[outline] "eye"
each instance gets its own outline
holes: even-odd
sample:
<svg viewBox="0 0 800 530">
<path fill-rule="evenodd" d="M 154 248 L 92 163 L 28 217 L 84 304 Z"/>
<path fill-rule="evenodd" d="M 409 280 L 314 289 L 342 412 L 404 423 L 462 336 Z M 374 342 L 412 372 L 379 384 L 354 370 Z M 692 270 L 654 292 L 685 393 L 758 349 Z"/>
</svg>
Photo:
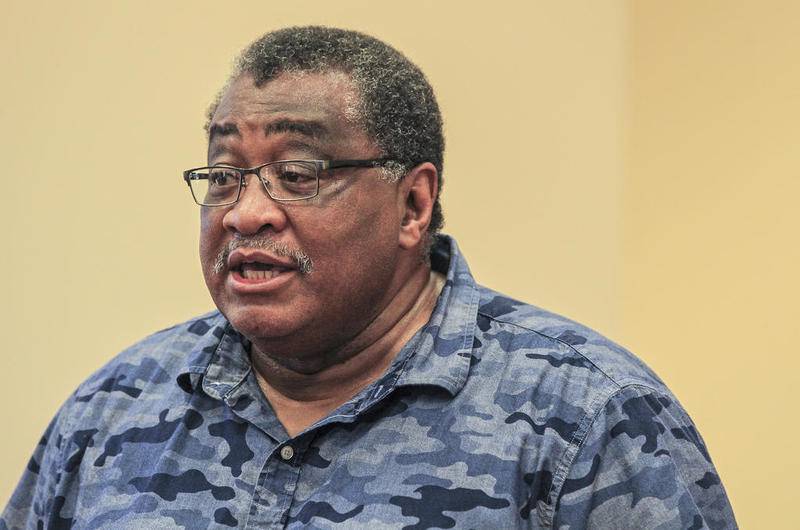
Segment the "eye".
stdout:
<svg viewBox="0 0 800 530">
<path fill-rule="evenodd" d="M 275 168 L 276 176 L 280 183 L 286 185 L 299 185 L 314 184 L 316 180 L 316 167 L 310 164 L 296 163 L 281 164 Z"/>
<path fill-rule="evenodd" d="M 318 191 L 317 165 L 312 161 L 282 161 L 264 166 L 260 175 L 269 193 L 274 199 L 283 200 L 294 200 L 313 197 Z"/>
<path fill-rule="evenodd" d="M 221 187 L 225 187 L 238 185 L 239 176 L 237 171 L 224 168 L 212 168 L 208 176 L 209 184 L 210 186 Z"/>
</svg>

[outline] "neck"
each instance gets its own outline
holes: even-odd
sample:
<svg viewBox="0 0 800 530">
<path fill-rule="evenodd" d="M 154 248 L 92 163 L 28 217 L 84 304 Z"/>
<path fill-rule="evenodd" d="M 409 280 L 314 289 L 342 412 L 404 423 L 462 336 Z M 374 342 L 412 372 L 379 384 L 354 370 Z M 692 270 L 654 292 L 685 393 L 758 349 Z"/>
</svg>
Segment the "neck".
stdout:
<svg viewBox="0 0 800 530">
<path fill-rule="evenodd" d="M 429 319 L 444 282 L 444 277 L 426 267 L 419 267 L 402 286 L 389 304 L 359 333 L 345 344 L 316 358 L 314 366 L 271 356 L 253 344 L 251 359 L 261 387 L 280 420 L 292 436 L 324 417 L 382 375 L 402 348 Z"/>
</svg>

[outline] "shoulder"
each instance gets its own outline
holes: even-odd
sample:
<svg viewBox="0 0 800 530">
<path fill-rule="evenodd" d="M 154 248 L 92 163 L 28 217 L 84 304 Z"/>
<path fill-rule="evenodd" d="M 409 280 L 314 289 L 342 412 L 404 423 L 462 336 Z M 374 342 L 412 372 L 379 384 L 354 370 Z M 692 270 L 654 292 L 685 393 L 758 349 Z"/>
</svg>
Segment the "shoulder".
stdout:
<svg viewBox="0 0 800 530">
<path fill-rule="evenodd" d="M 68 491 L 72 491 L 82 481 L 80 468 L 83 456 L 88 447 L 102 445 L 113 454 L 126 437 L 141 438 L 143 425 L 155 425 L 157 430 L 169 412 L 181 417 L 181 409 L 189 396 L 176 381 L 177 374 L 202 369 L 201 362 L 212 354 L 211 346 L 217 342 L 227 321 L 217 312 L 206 314 L 153 334 L 124 350 L 86 379 L 65 402 L 56 414 L 36 448 L 21 479 L 0 519 L 0 528 L 34 526 L 37 520 L 44 520 Z"/>
<path fill-rule="evenodd" d="M 124 380 L 128 385 L 138 382 L 161 382 L 163 378 L 178 373 L 194 362 L 190 354 L 211 334 L 220 334 L 226 319 L 217 311 L 213 311 L 159 331 L 130 346 L 118 354 L 84 381 L 75 392 L 79 395 L 94 391 L 109 383 L 109 378 L 114 378 L 115 383 L 120 383 Z"/>
<path fill-rule="evenodd" d="M 590 328 L 559 315 L 482 287 L 478 313 L 478 325 L 483 333 L 502 343 L 505 348 L 534 349 L 538 352 L 529 352 L 523 356 L 532 361 L 543 361 L 553 370 L 568 366 L 584 368 L 594 373 L 591 382 L 604 388 L 610 394 L 623 387 L 630 385 L 641 385 L 661 391 L 667 390 L 663 381 L 638 357 L 623 347 Z"/>
<path fill-rule="evenodd" d="M 633 385 L 668 392 L 659 378 L 632 353 L 596 332 L 577 322 L 482 287 L 477 316 L 473 365 L 468 382 L 479 388 L 476 393 L 489 392 L 502 421 L 525 436 L 525 444 L 537 449 L 527 457 L 535 461 L 526 472 L 532 477 L 543 477 L 532 483 L 531 508 L 538 514 L 539 522 L 546 525 L 551 523 L 560 490 L 571 469 L 575 455 L 586 439 L 596 418 L 604 408 L 623 388 Z"/>
<path fill-rule="evenodd" d="M 677 401 L 661 379 L 633 353 L 591 329 L 566 318 L 481 287 L 481 300 L 478 308 L 475 355 L 475 379 L 482 380 L 502 374 L 496 381 L 495 399 L 508 400 L 507 394 L 515 397 L 502 408 L 518 415 L 527 414 L 559 425 L 559 451 L 573 450 L 581 444 L 594 420 L 607 403 L 624 389 L 631 387 L 670 397 Z M 568 466 L 568 460 L 562 460 L 562 466 Z"/>
<path fill-rule="evenodd" d="M 61 410 L 61 423 L 66 431 L 80 430 L 87 421 L 92 424 L 107 423 L 127 413 L 145 413 L 140 408 L 148 406 L 163 406 L 182 394 L 177 378 L 181 373 L 204 370 L 212 351 L 207 345 L 217 344 L 227 321 L 219 312 L 214 311 L 159 331 L 130 346 L 115 356 L 81 383 Z M 145 395 L 148 399 L 137 399 Z"/>
<path fill-rule="evenodd" d="M 709 485 L 719 485 L 719 480 L 700 436 L 688 415 L 661 379 L 633 353 L 591 329 L 566 318 L 481 287 L 473 362 L 476 380 L 487 381 L 496 373 L 503 373 L 493 388 L 494 402 L 504 410 L 505 423 L 530 428 L 536 437 L 541 459 L 547 461 L 532 471 L 531 476 L 542 476 L 534 505 L 543 524 L 551 524 L 560 504 L 562 517 L 589 517 L 590 507 L 599 500 L 585 497 L 601 483 L 609 486 L 612 477 L 635 467 L 640 474 L 620 480 L 619 488 L 627 487 L 628 494 L 640 478 L 655 489 L 667 479 L 657 480 L 665 470 L 663 460 L 674 458 L 673 483 L 681 476 L 691 476 L 690 497 L 681 500 L 682 489 L 672 488 L 674 495 L 659 494 L 659 509 L 689 510 L 680 503 L 692 499 L 713 503 L 715 498 L 724 497 L 724 490 L 708 492 Z M 703 517 L 727 517 L 725 513 L 703 513 Z M 646 491 L 637 491 L 633 495 L 651 495 Z M 594 512 L 592 517 L 614 513 Z M 618 507 L 614 502 L 605 507 Z"/>
</svg>

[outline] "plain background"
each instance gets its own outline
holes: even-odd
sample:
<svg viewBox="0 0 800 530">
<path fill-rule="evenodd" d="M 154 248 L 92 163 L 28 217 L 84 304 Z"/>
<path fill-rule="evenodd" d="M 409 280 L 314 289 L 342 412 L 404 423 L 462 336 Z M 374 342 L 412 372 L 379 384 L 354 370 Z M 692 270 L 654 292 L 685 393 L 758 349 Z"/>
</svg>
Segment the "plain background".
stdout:
<svg viewBox="0 0 800 530">
<path fill-rule="evenodd" d="M 0 149 L 2 153 L 2 354 L 0 502 L 5 503 L 51 415 L 79 382 L 124 347 L 153 332 L 212 308 L 197 260 L 198 213 L 179 172 L 205 161 L 204 112 L 240 49 L 265 31 L 288 25 L 317 23 L 363 30 L 393 44 L 423 68 L 437 92 L 445 119 L 447 143 L 444 195 L 446 231 L 457 238 L 479 282 L 590 325 L 636 352 L 666 380 L 696 421 L 708 445 L 743 528 L 791 528 L 798 523 L 797 401 L 798 283 L 800 76 L 799 3 L 788 1 L 543 1 L 474 3 L 407 1 L 393 4 L 362 1 L 312 2 L 43 2 L 3 0 L 0 24 Z"/>
</svg>

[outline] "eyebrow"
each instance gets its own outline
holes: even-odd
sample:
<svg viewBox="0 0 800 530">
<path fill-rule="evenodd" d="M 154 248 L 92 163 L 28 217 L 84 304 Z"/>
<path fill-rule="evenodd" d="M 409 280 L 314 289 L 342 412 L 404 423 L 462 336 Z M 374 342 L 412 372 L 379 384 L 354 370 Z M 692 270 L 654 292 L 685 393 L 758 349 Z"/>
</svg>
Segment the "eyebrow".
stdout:
<svg viewBox="0 0 800 530">
<path fill-rule="evenodd" d="M 209 129 L 209 143 L 217 136 L 223 136 L 240 135 L 238 128 L 235 124 L 229 123 L 225 123 L 221 124 L 212 124 Z"/>
<path fill-rule="evenodd" d="M 317 121 L 290 119 L 282 119 L 268 124 L 264 130 L 266 136 L 287 132 L 290 133 L 296 133 L 314 139 L 319 139 L 328 135 L 329 131 L 323 124 Z M 215 123 L 210 126 L 208 130 L 209 135 L 208 138 L 209 144 L 215 137 L 240 136 L 240 132 L 236 124 L 230 123 Z"/>
<path fill-rule="evenodd" d="M 284 132 L 295 133 L 314 139 L 319 139 L 328 135 L 328 129 L 322 123 L 315 121 L 291 119 L 282 119 L 271 123 L 265 127 L 265 133 L 267 136 Z"/>
</svg>

